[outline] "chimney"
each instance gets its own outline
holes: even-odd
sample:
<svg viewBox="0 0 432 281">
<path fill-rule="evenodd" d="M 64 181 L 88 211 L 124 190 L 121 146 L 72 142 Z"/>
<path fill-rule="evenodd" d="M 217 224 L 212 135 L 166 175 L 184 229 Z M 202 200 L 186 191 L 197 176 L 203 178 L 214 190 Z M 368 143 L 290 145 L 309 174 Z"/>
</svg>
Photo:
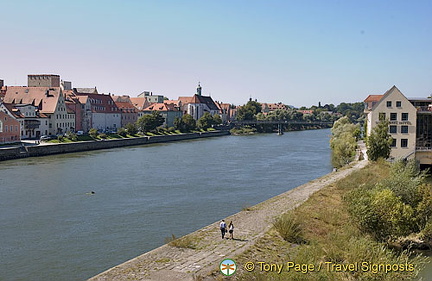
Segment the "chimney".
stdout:
<svg viewBox="0 0 432 281">
<path fill-rule="evenodd" d="M 0 78 L 0 87 L 1 89 L 4 85 L 4 80 L 1 80 Z"/>
</svg>

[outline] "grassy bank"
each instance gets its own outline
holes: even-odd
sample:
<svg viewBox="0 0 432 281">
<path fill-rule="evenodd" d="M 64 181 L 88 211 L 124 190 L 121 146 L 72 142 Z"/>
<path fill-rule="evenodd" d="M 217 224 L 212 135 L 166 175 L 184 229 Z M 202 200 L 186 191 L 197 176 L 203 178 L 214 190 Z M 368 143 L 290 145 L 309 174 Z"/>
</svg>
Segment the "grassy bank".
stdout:
<svg viewBox="0 0 432 281">
<path fill-rule="evenodd" d="M 237 280 L 412 280 L 423 267 L 426 261 L 424 257 L 411 255 L 406 251 L 390 250 L 386 244 L 377 242 L 374 238 L 360 230 L 348 212 L 347 202 L 343 199 L 349 191 L 359 186 L 373 184 L 387 177 L 389 173 L 389 163 L 383 162 L 367 165 L 364 169 L 355 172 L 346 178 L 315 193 L 307 201 L 291 212 L 282 216 L 274 223 L 274 227 L 269 231 L 248 251 L 235 258 L 236 262 L 243 265 L 249 262 L 255 263 L 255 269 L 251 272 L 247 272 L 241 267 Z M 281 273 L 263 268 L 257 262 L 264 262 L 268 264 L 285 264 L 289 261 L 299 265 L 297 272 L 293 267 L 288 273 L 286 265 Z M 384 267 L 378 268 L 382 265 L 397 265 L 398 270 L 385 273 Z M 341 268 L 340 266 L 351 264 L 359 267 L 353 269 Z M 307 269 L 305 265 L 313 265 L 314 269 Z"/>
</svg>

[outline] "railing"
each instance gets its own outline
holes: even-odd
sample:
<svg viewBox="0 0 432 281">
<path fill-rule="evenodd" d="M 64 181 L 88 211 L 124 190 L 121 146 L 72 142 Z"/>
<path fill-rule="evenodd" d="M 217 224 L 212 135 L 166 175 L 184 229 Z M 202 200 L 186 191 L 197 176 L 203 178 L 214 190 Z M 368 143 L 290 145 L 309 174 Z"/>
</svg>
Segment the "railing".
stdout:
<svg viewBox="0 0 432 281">
<path fill-rule="evenodd" d="M 275 124 L 300 125 L 332 125 L 333 123 L 334 122 L 314 121 L 310 122 L 302 121 L 297 121 L 277 120 L 272 121 L 268 120 L 244 120 L 242 121 L 232 121 L 231 124 Z"/>
<path fill-rule="evenodd" d="M 416 106 L 417 111 L 420 112 L 425 112 L 432 113 L 432 106 Z"/>
</svg>

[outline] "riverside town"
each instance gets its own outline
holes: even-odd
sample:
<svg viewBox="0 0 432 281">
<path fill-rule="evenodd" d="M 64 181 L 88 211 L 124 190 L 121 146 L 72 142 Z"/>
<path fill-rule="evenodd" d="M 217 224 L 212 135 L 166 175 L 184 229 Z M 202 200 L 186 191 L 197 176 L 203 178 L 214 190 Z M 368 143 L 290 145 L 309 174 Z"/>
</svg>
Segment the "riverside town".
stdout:
<svg viewBox="0 0 432 281">
<path fill-rule="evenodd" d="M 308 108 L 249 99 L 243 106 L 214 100 L 210 95 L 205 95 L 199 82 L 195 93 L 179 97 L 175 101 L 147 90 L 135 96 L 98 93 L 97 88 L 78 88 L 54 74 L 30 74 L 27 86 L 10 86 L 0 81 L 0 173 L 17 173 L 14 178 L 2 176 L 0 181 L 5 191 L 16 185 L 25 188 L 32 185 L 19 179 L 34 162 L 48 176 L 54 176 L 58 183 L 47 187 L 55 195 L 44 206 L 64 200 L 66 205 L 95 201 L 81 208 L 91 213 L 68 215 L 80 210 L 61 206 L 44 212 L 36 201 L 27 205 L 47 221 L 53 216 L 60 222 L 48 233 L 34 225 L 32 211 L 23 217 L 19 227 L 10 222 L 5 237 L 11 246 L 40 239 L 46 250 L 56 252 L 42 257 L 48 261 L 71 258 L 59 252 L 77 251 L 74 258 L 53 269 L 46 269 L 43 263 L 34 262 L 32 267 L 18 266 L 24 257 L 19 247 L 10 246 L 9 257 L 12 270 L 6 276 L 10 279 L 27 279 L 35 274 L 42 280 L 57 279 L 128 280 L 225 280 L 228 276 L 240 280 L 369 280 L 412 280 L 430 274 L 429 258 L 432 246 L 432 193 L 430 171 L 432 164 L 432 97 L 406 97 L 395 85 L 384 93 L 365 94 L 363 103 L 319 104 Z M 223 219 L 189 234 L 181 227 L 174 230 L 181 235 L 166 235 L 174 221 L 162 226 L 167 217 L 157 215 L 176 216 L 178 221 L 184 221 L 183 215 L 196 212 L 186 210 L 192 206 L 201 210 L 205 223 L 217 217 L 204 213 L 218 213 L 221 198 L 235 207 L 238 198 L 249 197 L 253 205 L 221 212 Z M 124 235 L 138 234 L 128 242 L 135 246 L 134 240 L 147 237 L 153 242 L 137 251 L 123 246 L 114 251 L 120 257 L 107 256 L 99 238 L 108 240 L 111 248 L 118 239 L 102 238 L 113 231 L 111 225 L 125 222 L 129 222 Z M 168 157 L 189 163 L 183 167 L 172 168 L 168 175 L 146 173 L 153 165 L 160 171 L 170 164 L 163 161 Z M 197 175 L 192 167 L 201 160 L 203 151 L 216 163 L 207 174 Z M 250 146 L 266 152 L 266 165 L 275 164 L 262 175 L 262 166 L 250 152 Z M 147 200 L 147 193 L 166 194 L 166 188 L 175 194 L 174 198 L 155 204 Z M 249 177 L 252 170 L 256 173 L 246 190 L 253 188 L 253 192 L 239 193 L 230 184 L 238 186 Z M 46 192 L 37 176 L 33 177 L 37 183 L 27 191 L 35 198 Z M 108 168 L 109 173 L 122 172 L 118 178 L 101 174 L 95 168 L 119 162 Z M 113 150 L 109 153 L 82 154 L 86 151 L 126 147 L 133 150 Z M 192 199 L 203 191 L 200 181 L 205 181 L 211 176 L 212 188 L 206 188 L 198 201 Z M 256 181 L 261 178 L 274 185 L 275 190 L 269 193 Z M 293 183 L 287 191 L 285 176 L 290 174 L 285 165 L 291 165 Z M 49 156 L 32 160 L 19 158 L 67 153 L 71 156 Z M 97 219 L 83 224 L 77 217 L 93 216 Z M 105 216 L 105 211 L 115 217 L 127 212 L 121 221 Z M 126 168 L 132 162 L 142 169 L 132 172 Z M 160 143 L 189 140 L 163 148 Z M 307 158 L 295 158 L 297 146 Z M 166 234 L 164 245 L 159 245 L 160 231 Z M 191 140 L 209 137 L 220 137 L 197 143 Z M 140 233 L 150 221 L 157 226 Z M 20 211 L 7 215 L 14 217 L 28 207 L 22 206 Z M 119 197 L 129 202 L 117 206 Z M 91 178 L 81 171 L 91 169 Z M 173 206 L 186 211 L 168 211 Z M 108 196 L 121 190 L 124 195 Z M 98 197 L 110 202 L 111 209 Z M 134 192 L 137 197 L 122 198 Z M 55 175 L 58 171 L 67 171 L 59 177 Z M 185 200 L 183 205 L 176 205 L 181 198 Z M 106 222 L 97 227 L 99 218 Z M 141 228 L 133 230 L 132 224 L 137 224 Z M 94 261 L 83 264 L 91 256 Z M 191 173 L 186 179 L 181 173 Z M 75 245 L 73 238 L 82 241 Z M 60 190 L 67 195 L 63 200 Z M 5 192 L 6 197 L 16 196 Z M 87 249 L 95 245 L 91 253 Z"/>
</svg>

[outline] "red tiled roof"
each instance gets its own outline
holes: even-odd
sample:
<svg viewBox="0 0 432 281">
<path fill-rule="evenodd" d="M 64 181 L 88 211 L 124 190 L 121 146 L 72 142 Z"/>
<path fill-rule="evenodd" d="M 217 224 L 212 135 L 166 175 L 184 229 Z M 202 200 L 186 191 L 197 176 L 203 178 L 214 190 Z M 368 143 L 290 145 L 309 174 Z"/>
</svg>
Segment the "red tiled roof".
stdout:
<svg viewBox="0 0 432 281">
<path fill-rule="evenodd" d="M 377 102 L 381 100 L 384 95 L 370 95 L 363 101 L 367 103 L 370 102 Z"/>
<path fill-rule="evenodd" d="M 146 98 L 144 97 L 131 97 L 130 99 L 132 103 L 138 110 L 142 110 L 148 106 L 150 105 Z"/>
<path fill-rule="evenodd" d="M 31 104 L 38 107 L 41 113 L 54 113 L 57 105 L 61 90 L 61 87 L 37 87 L 15 86 L 8 86 L 4 99 L 4 102 L 8 103 L 17 104 Z"/>
<path fill-rule="evenodd" d="M 159 103 L 155 103 L 150 105 L 143 110 L 148 111 L 178 111 L 174 106 L 173 104 Z"/>
</svg>

